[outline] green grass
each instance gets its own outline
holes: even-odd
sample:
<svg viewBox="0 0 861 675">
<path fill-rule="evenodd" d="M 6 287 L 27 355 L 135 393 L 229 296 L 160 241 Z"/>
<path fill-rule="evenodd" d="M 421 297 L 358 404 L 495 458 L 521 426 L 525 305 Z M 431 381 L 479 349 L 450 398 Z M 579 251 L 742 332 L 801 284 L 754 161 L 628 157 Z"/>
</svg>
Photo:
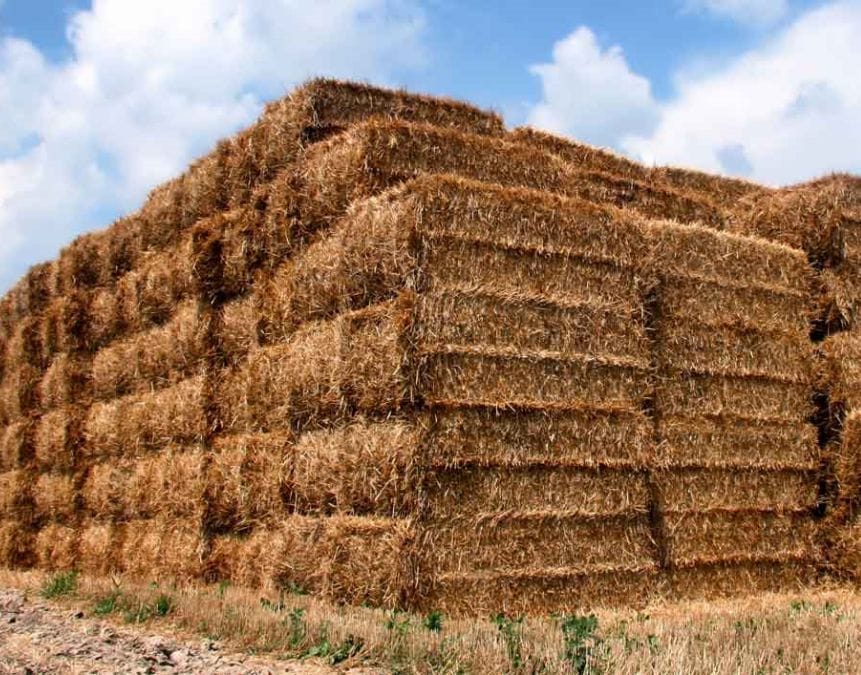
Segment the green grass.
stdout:
<svg viewBox="0 0 861 675">
<path fill-rule="evenodd" d="M 52 599 L 71 595 L 76 591 L 78 574 L 76 571 L 58 572 L 48 578 L 44 583 L 41 590 L 41 596 L 47 599 Z"/>
</svg>

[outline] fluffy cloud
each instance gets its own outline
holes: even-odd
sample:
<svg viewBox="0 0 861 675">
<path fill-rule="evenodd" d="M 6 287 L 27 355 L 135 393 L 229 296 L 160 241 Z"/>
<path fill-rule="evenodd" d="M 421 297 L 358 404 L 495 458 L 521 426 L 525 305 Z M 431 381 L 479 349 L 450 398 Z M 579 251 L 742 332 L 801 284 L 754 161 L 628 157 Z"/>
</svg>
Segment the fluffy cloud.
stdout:
<svg viewBox="0 0 861 675">
<path fill-rule="evenodd" d="M 614 46 L 602 51 L 594 33 L 585 27 L 580 27 L 563 40 L 554 45 L 552 63 L 533 66 L 530 70 L 542 79 L 543 101 L 531 110 L 528 118 L 529 124 L 558 133 L 572 135 L 599 145 L 611 145 L 624 133 L 650 131 L 657 120 L 657 107 L 652 97 L 649 81 L 631 71 L 620 47 Z"/>
<path fill-rule="evenodd" d="M 787 14 L 789 9 L 788 0 L 686 0 L 683 7 L 688 11 L 701 11 L 742 23 L 763 25 L 775 22 L 783 18 Z"/>
<path fill-rule="evenodd" d="M 649 93 L 648 82 L 631 71 L 620 58 L 614 59 L 617 68 L 604 70 L 605 79 L 591 77 L 592 69 L 588 59 L 559 59 L 560 51 L 554 50 L 554 65 L 539 67 L 546 95 L 529 116 L 532 123 L 594 143 L 608 145 L 649 163 L 685 165 L 727 174 L 742 175 L 771 184 L 785 184 L 804 180 L 834 170 L 861 171 L 861 49 L 861 1 L 843 0 L 810 11 L 754 49 L 731 60 L 710 73 L 678 77 L 674 97 L 657 103 Z M 602 129 L 599 116 L 583 115 L 581 106 L 594 99 L 628 109 L 612 109 Z M 553 96 L 553 91 L 571 92 L 566 100 Z M 625 88 L 639 92 L 626 98 L 618 93 Z M 657 123 L 644 129 L 646 119 L 656 119 Z M 584 35 L 580 28 L 571 37 Z"/>
<path fill-rule="evenodd" d="M 422 63 L 423 14 L 410 0 L 199 0 L 131 2 L 124 0 L 94 0 L 92 9 L 71 15 L 67 28 L 72 56 L 64 63 L 50 64 L 31 43 L 15 38 L 0 39 L 0 242 L 0 287 L 6 287 L 36 259 L 53 256 L 60 245 L 79 232 L 104 224 L 107 218 L 136 206 L 152 186 L 181 170 L 190 159 L 206 151 L 217 139 L 252 121 L 264 100 L 280 95 L 306 77 L 319 74 L 386 81 Z"/>
</svg>

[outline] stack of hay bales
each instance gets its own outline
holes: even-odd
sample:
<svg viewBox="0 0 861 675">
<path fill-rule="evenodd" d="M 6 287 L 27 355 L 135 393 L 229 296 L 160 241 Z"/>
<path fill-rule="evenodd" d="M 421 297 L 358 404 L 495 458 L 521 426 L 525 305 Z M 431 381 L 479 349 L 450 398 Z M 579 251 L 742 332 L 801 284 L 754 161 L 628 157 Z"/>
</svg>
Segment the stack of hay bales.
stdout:
<svg viewBox="0 0 861 675">
<path fill-rule="evenodd" d="M 815 428 L 810 423 L 813 355 L 807 311 L 811 275 L 803 252 L 782 245 L 693 226 L 656 224 L 652 264 L 658 280 L 652 311 L 658 384 L 655 399 L 658 481 L 665 536 L 665 560 L 676 595 L 695 595 L 737 590 L 781 587 L 804 580 L 817 556 L 813 511 L 818 499 L 819 450 Z"/>
<path fill-rule="evenodd" d="M 54 262 L 34 269 L 2 302 L 0 547 L 5 564 L 173 579 L 229 580 L 246 586 L 306 589 L 332 600 L 463 613 L 561 611 L 596 603 L 637 603 L 659 593 L 685 596 L 791 586 L 806 578 L 816 556 L 813 514 L 820 495 L 818 440 L 811 424 L 812 346 L 808 336 L 809 268 L 803 251 L 756 238 L 734 209 L 777 198 L 764 187 L 673 169 L 648 169 L 601 151 L 522 129 L 507 135 L 498 117 L 459 103 L 344 83 L 316 80 L 267 108 L 259 121 L 152 193 L 143 208 L 105 231 L 80 237 Z"/>
</svg>

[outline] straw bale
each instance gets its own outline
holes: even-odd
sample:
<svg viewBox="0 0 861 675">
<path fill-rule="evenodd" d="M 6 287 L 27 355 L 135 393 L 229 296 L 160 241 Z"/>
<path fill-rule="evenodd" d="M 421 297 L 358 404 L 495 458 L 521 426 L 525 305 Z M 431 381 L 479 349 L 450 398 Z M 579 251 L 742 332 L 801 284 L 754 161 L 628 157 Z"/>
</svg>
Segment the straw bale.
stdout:
<svg viewBox="0 0 861 675">
<path fill-rule="evenodd" d="M 832 404 L 839 404 L 850 410 L 858 409 L 861 405 L 861 332 L 849 331 L 836 334 L 825 339 L 819 346 L 821 357 L 818 361 L 819 371 L 819 383 L 829 394 L 829 399 Z"/>
<path fill-rule="evenodd" d="M 7 370 L 16 365 L 29 365 L 41 369 L 44 365 L 44 347 L 42 338 L 41 323 L 38 317 L 27 316 L 21 319 L 16 325 L 6 344 L 5 361 L 8 365 Z"/>
<path fill-rule="evenodd" d="M 661 497 L 661 502 L 665 513 L 727 509 L 769 510 L 774 511 L 795 511 L 814 508 L 818 498 L 818 479 L 815 471 L 802 471 L 786 470 L 689 468 L 654 472 L 653 478 Z"/>
<path fill-rule="evenodd" d="M 89 469 L 80 490 L 82 506 L 88 516 L 94 516 L 101 520 L 121 519 L 126 513 L 130 500 L 129 485 L 134 468 L 133 460 L 118 459 L 94 464 Z"/>
<path fill-rule="evenodd" d="M 22 467 L 30 461 L 33 456 L 33 444 L 34 424 L 32 420 L 26 419 L 11 423 L 0 430 L 0 470 L 4 471 Z"/>
<path fill-rule="evenodd" d="M 749 419 L 768 419 L 774 421 L 797 422 L 807 419 L 813 412 L 809 384 L 804 382 L 782 381 L 773 377 L 760 377 L 756 374 L 744 375 L 725 374 L 705 371 L 697 372 L 665 369 L 658 380 L 656 390 L 656 404 L 661 416 L 690 416 L 695 413 L 706 416 L 728 416 Z"/>
<path fill-rule="evenodd" d="M 134 276 L 123 276 L 116 289 L 112 288 L 104 288 L 94 291 L 90 299 L 88 335 L 92 349 L 96 350 L 107 345 L 125 331 L 120 304 L 121 299 L 127 296 Z"/>
<path fill-rule="evenodd" d="M 286 515 L 288 506 L 293 502 L 292 470 L 294 450 L 292 433 L 281 433 L 222 436 L 214 440 L 206 471 L 206 522 L 209 529 L 217 531 L 243 532 L 262 524 L 273 525 Z"/>
<path fill-rule="evenodd" d="M 562 358 L 551 352 L 522 352 L 481 347 L 461 348 L 449 347 L 441 350 L 424 352 L 421 360 L 422 376 L 421 392 L 428 403 L 455 402 L 466 404 L 487 404 L 499 407 L 522 406 L 636 409 L 650 393 L 652 385 L 648 364 L 636 359 L 615 359 L 591 356 L 574 356 Z"/>
<path fill-rule="evenodd" d="M 809 295 L 775 289 L 755 288 L 742 283 L 716 282 L 709 280 L 674 278 L 671 283 L 660 285 L 660 312 L 663 319 L 668 322 L 679 319 L 715 322 L 719 321 L 729 325 L 754 325 L 763 331 L 780 331 L 807 332 L 810 326 Z"/>
<path fill-rule="evenodd" d="M 26 528 L 22 523 L 16 520 L 0 521 L 0 567 L 11 568 L 31 568 L 33 561 L 33 533 Z"/>
<path fill-rule="evenodd" d="M 141 262 L 140 266 L 120 279 L 117 284 L 119 318 L 123 327 L 127 330 L 135 332 L 163 323 L 170 317 L 176 304 L 193 295 L 196 287 L 196 282 L 193 275 L 191 245 L 190 239 L 186 238 L 176 247 L 164 252 L 151 252 L 146 254 Z"/>
<path fill-rule="evenodd" d="M 725 373 L 760 373 L 791 380 L 810 381 L 812 377 L 812 366 L 813 346 L 806 331 L 763 331 L 755 325 L 721 325 L 700 317 L 686 320 L 674 318 L 667 321 L 658 321 L 657 337 L 660 366 L 678 370 L 709 371 Z"/>
<path fill-rule="evenodd" d="M 243 551 L 243 546 L 248 543 L 248 538 L 234 534 L 214 535 L 208 538 L 208 552 L 204 560 L 204 567 L 203 574 L 205 582 L 227 582 L 246 588 L 274 590 L 270 584 L 265 583 L 255 576 L 254 571 L 260 568 L 259 561 L 255 567 L 240 568 L 240 564 L 243 560 L 243 554 L 247 555 L 247 550 Z"/>
<path fill-rule="evenodd" d="M 34 517 L 32 486 L 34 477 L 31 472 L 21 469 L 16 469 L 11 471 L 0 473 L 0 518 L 19 521 L 23 523 L 30 523 Z"/>
<path fill-rule="evenodd" d="M 468 465 L 490 466 L 499 465 L 513 467 L 535 464 L 548 466 L 613 467 L 646 467 L 651 461 L 653 451 L 652 422 L 639 409 L 626 411 L 497 409 L 489 408 L 441 408 L 433 411 L 426 423 L 428 427 L 424 459 L 428 467 L 452 468 Z"/>
<path fill-rule="evenodd" d="M 841 433 L 837 441 L 828 446 L 827 451 L 828 460 L 833 470 L 837 491 L 837 502 L 835 512 L 852 515 L 857 512 L 861 506 L 861 410 L 852 410 L 843 419 Z"/>
<path fill-rule="evenodd" d="M 790 513 L 720 510 L 700 513 L 665 513 L 663 517 L 665 526 L 669 558 L 673 565 L 682 567 L 705 563 L 730 562 L 814 560 L 817 554 L 816 541 L 817 527 L 808 511 Z"/>
<path fill-rule="evenodd" d="M 711 599 L 726 597 L 750 596 L 765 593 L 786 593 L 799 592 L 809 587 L 816 577 L 816 570 L 814 565 L 805 562 L 791 561 L 770 561 L 762 562 L 722 563 L 692 566 L 673 569 L 668 575 L 673 599 Z"/>
<path fill-rule="evenodd" d="M 72 521 L 77 511 L 75 476 L 70 474 L 42 473 L 38 478 L 33 488 L 33 494 L 36 516 L 51 521 L 68 523 Z"/>
<path fill-rule="evenodd" d="M 185 175 L 181 175 L 158 186 L 150 192 L 138 215 L 140 222 L 142 245 L 144 249 L 164 249 L 176 242 L 181 235 L 182 229 L 184 209 L 183 201 L 186 195 L 185 188 Z"/>
<path fill-rule="evenodd" d="M 80 235 L 70 244 L 61 250 L 57 263 L 58 291 L 65 295 L 76 289 L 86 289 L 96 286 L 103 274 L 103 269 L 106 262 L 101 255 L 101 242 L 103 237 L 102 233 L 96 232 Z"/>
<path fill-rule="evenodd" d="M 42 528 L 35 537 L 34 546 L 34 553 L 35 563 L 40 569 L 52 571 L 57 570 L 69 570 L 78 569 L 78 532 L 73 528 L 65 525 L 54 523 L 49 523 Z"/>
<path fill-rule="evenodd" d="M 440 575 L 412 607 L 416 611 L 441 611 L 450 616 L 486 616 L 502 612 L 508 616 L 584 613 L 592 609 L 617 606 L 642 607 L 654 599 L 659 587 L 659 578 L 653 565 L 637 569 L 626 569 L 621 567 L 604 571 L 552 570 L 533 569 L 513 572 L 488 572 Z"/>
<path fill-rule="evenodd" d="M 502 293 L 448 291 L 430 294 L 420 297 L 417 310 L 417 342 L 424 347 L 432 348 L 444 345 L 479 345 L 523 351 L 544 351 L 557 353 L 563 356 L 586 354 L 646 360 L 650 357 L 651 347 L 643 322 L 630 314 L 619 313 L 618 309 L 595 303 L 562 304 L 537 297 L 509 295 Z"/>
<path fill-rule="evenodd" d="M 181 223 L 184 228 L 190 227 L 199 220 L 210 216 L 225 209 L 228 199 L 227 188 L 228 168 L 227 164 L 231 148 L 230 141 L 220 141 L 212 153 L 193 162 L 186 172 L 183 184 L 184 193 L 183 197 Z"/>
<path fill-rule="evenodd" d="M 105 263 L 102 269 L 103 273 L 99 283 L 103 286 L 112 287 L 117 280 L 136 267 L 143 253 L 142 226 L 141 219 L 134 214 L 119 219 L 107 230 L 102 240 L 101 255 Z"/>
<path fill-rule="evenodd" d="M 200 372 L 206 357 L 206 317 L 202 316 L 195 300 L 188 300 L 177 306 L 172 317 L 166 323 L 134 336 L 114 343 L 98 352 L 93 359 L 92 367 L 93 389 L 97 398 L 111 398 L 131 393 L 141 393 L 175 384 L 187 377 Z"/>
<path fill-rule="evenodd" d="M 803 251 L 762 239 L 725 232 L 719 232 L 702 226 L 659 222 L 650 227 L 651 250 L 649 262 L 651 269 L 673 280 L 678 277 L 736 282 L 743 279 L 746 286 L 773 289 L 780 289 L 801 294 L 809 293 L 812 272 Z"/>
<path fill-rule="evenodd" d="M 202 559 L 204 541 L 201 533 L 199 520 L 154 518 L 149 520 L 133 520 L 124 526 L 124 536 L 119 558 L 122 570 L 130 576 L 139 580 L 188 582 L 202 577 L 204 566 Z"/>
<path fill-rule="evenodd" d="M 660 416 L 657 429 L 660 440 L 656 450 L 654 467 L 689 467 L 786 469 L 815 470 L 820 464 L 817 429 L 805 421 L 785 422 L 727 417 L 709 417 L 697 415 L 697 409 L 692 409 L 687 416 Z"/>
<path fill-rule="evenodd" d="M 670 219 L 687 223 L 697 222 L 713 228 L 723 229 L 727 216 L 723 209 L 714 204 L 709 198 L 680 191 L 655 183 L 641 182 L 609 173 L 591 170 L 576 169 L 569 172 L 569 178 L 566 188 L 566 194 L 598 204 L 608 205 L 631 210 L 647 218 L 658 219 Z"/>
<path fill-rule="evenodd" d="M 833 569 L 839 577 L 845 578 L 857 583 L 861 582 L 861 520 L 860 520 L 839 529 L 837 538 L 829 552 Z"/>
<path fill-rule="evenodd" d="M 814 297 L 813 308 L 816 317 L 823 325 L 826 335 L 852 329 L 858 327 L 859 311 L 861 307 L 861 284 L 858 279 L 861 274 L 861 261 L 854 259 L 841 263 L 839 267 L 821 270 L 817 275 L 818 291 Z"/>
<path fill-rule="evenodd" d="M 254 295 L 249 295 L 228 302 L 221 306 L 213 321 L 214 350 L 223 363 L 237 365 L 251 352 L 259 346 L 258 315 L 258 298 Z"/>
<path fill-rule="evenodd" d="M 44 470 L 71 471 L 77 466 L 77 462 L 81 452 L 81 446 L 83 439 L 81 433 L 81 423 L 86 411 L 74 406 L 68 406 L 50 411 L 43 415 L 36 424 L 34 438 L 34 455 L 37 466 Z"/>
<path fill-rule="evenodd" d="M 534 514 L 553 513 L 584 517 L 608 516 L 648 512 L 649 492 L 645 472 L 604 468 L 592 469 L 538 465 L 522 467 L 469 467 L 432 472 L 423 481 L 424 503 L 423 516 L 436 522 L 477 518 L 505 518 L 509 513 Z"/>
<path fill-rule="evenodd" d="M 194 443 L 203 441 L 207 433 L 205 380 L 201 375 L 183 381 L 176 385 L 152 393 L 131 395 L 108 402 L 97 403 L 91 407 L 84 422 L 85 450 L 89 456 L 133 455 L 144 449 L 164 447 L 173 444 Z"/>
<path fill-rule="evenodd" d="M 77 564 L 80 571 L 86 574 L 96 576 L 104 576 L 115 573 L 121 569 L 121 551 L 125 533 L 123 525 L 88 520 L 83 522 L 79 530 L 78 541 L 79 550 Z"/>
<path fill-rule="evenodd" d="M 65 353 L 60 353 L 54 359 L 46 371 L 38 386 L 38 396 L 40 404 L 42 410 L 48 410 L 72 404 L 86 399 L 89 395 L 91 380 L 91 364 L 89 358 L 72 355 Z"/>
<path fill-rule="evenodd" d="M 767 193 L 771 192 L 771 188 L 741 179 L 711 174 L 691 169 L 669 166 L 662 166 L 651 169 L 650 174 L 653 180 L 659 179 L 676 188 L 703 195 L 710 198 L 716 203 L 726 208 L 733 206 L 739 198 L 746 196 Z"/>
<path fill-rule="evenodd" d="M 304 513 L 373 514 L 383 516 L 408 516 L 417 509 L 419 472 L 418 461 L 420 434 L 414 425 L 401 421 L 372 422 L 360 417 L 341 428 L 308 432 L 298 437 L 293 454 L 293 468 L 292 479 L 296 511 Z"/>
<path fill-rule="evenodd" d="M 23 279 L 24 286 L 26 290 L 24 307 L 19 308 L 20 314 L 36 315 L 43 311 L 50 301 L 58 292 L 58 269 L 56 261 L 49 261 L 33 265 L 25 275 Z"/>
<path fill-rule="evenodd" d="M 7 368 L 3 381 L 0 385 L 0 394 L 5 419 L 10 422 L 15 421 L 36 411 L 39 403 L 38 394 L 38 385 L 42 376 L 42 371 L 33 366 L 26 364 L 21 364 Z"/>
<path fill-rule="evenodd" d="M 612 517 L 584 518 L 550 511 L 533 514 L 510 513 L 472 522 L 458 520 L 435 522 L 421 536 L 421 555 L 423 568 L 443 573 L 467 573 L 481 571 L 514 571 L 532 568 L 562 568 L 584 572 L 609 565 L 631 568 L 649 565 L 655 556 L 648 519 L 645 515 Z"/>
<path fill-rule="evenodd" d="M 508 186 L 520 186 L 565 193 L 567 174 L 565 164 L 553 155 L 531 147 L 496 138 L 491 138 L 420 124 L 373 120 L 355 126 L 338 137 L 310 148 L 297 169 L 283 174 L 273 181 L 270 191 L 270 218 L 276 221 L 294 218 L 298 212 L 302 215 L 292 226 L 293 238 L 301 239 L 309 233 L 328 225 L 345 213 L 350 202 L 381 192 L 386 188 L 423 174 L 455 173 L 465 177 Z"/>
</svg>

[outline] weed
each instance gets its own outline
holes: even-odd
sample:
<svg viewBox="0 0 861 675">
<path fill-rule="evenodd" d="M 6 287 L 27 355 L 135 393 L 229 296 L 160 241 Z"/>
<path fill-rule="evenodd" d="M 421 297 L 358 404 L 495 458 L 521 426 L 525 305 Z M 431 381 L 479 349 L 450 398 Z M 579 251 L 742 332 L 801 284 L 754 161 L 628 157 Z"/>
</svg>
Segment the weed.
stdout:
<svg viewBox="0 0 861 675">
<path fill-rule="evenodd" d="M 41 592 L 42 597 L 48 599 L 71 595 L 76 590 L 78 573 L 77 571 L 69 571 L 67 572 L 59 572 L 50 577 L 43 585 Z"/>
<path fill-rule="evenodd" d="M 811 607 L 810 603 L 804 600 L 796 600 L 791 602 L 790 607 L 790 611 L 791 615 L 796 616 L 804 612 L 809 611 Z"/>
<path fill-rule="evenodd" d="M 166 616 L 173 610 L 173 601 L 171 597 L 162 593 L 156 600 L 154 608 L 154 611 L 157 616 L 162 617 Z"/>
<path fill-rule="evenodd" d="M 357 655 L 364 648 L 364 640 L 351 634 L 331 653 L 329 659 L 331 664 L 336 665 L 344 661 Z"/>
<path fill-rule="evenodd" d="M 97 616 L 106 616 L 113 613 L 119 609 L 119 602 L 121 595 L 119 591 L 115 591 L 97 601 L 93 609 L 93 613 Z"/>
<path fill-rule="evenodd" d="M 300 608 L 295 608 L 289 612 L 286 619 L 284 620 L 289 630 L 289 644 L 291 648 L 296 649 L 306 638 L 307 630 L 304 618 L 305 610 Z"/>
<path fill-rule="evenodd" d="M 587 672 L 594 672 L 595 668 L 594 660 L 595 652 L 602 646 L 602 640 L 595 634 L 598 627 L 598 619 L 593 615 L 586 616 L 570 615 L 563 618 L 561 626 L 565 648 L 563 659 L 572 666 L 577 673 L 581 675 Z"/>
<path fill-rule="evenodd" d="M 492 621 L 497 627 L 502 637 L 506 650 L 509 661 L 513 670 L 517 671 L 523 667 L 522 644 L 522 629 L 523 617 L 519 617 L 515 619 L 506 616 L 502 614 L 498 614 L 492 617 Z"/>
<path fill-rule="evenodd" d="M 422 623 L 423 627 L 429 631 L 438 633 L 442 631 L 443 625 L 443 619 L 444 615 L 438 611 L 433 611 L 426 615 L 423 619 Z"/>
</svg>

